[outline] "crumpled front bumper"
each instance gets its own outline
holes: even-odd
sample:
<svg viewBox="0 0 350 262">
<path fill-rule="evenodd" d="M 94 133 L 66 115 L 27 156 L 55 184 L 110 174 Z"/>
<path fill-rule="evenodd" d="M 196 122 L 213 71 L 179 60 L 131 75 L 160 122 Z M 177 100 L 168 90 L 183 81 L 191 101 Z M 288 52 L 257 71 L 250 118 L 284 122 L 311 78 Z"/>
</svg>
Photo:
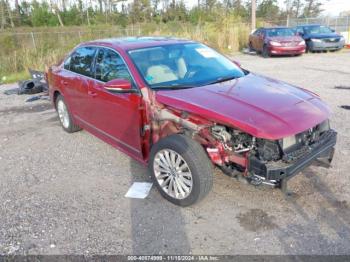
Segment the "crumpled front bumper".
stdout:
<svg viewBox="0 0 350 262">
<path fill-rule="evenodd" d="M 322 140 L 318 141 L 315 146 L 310 146 L 308 152 L 304 154 L 299 158 L 290 163 L 285 162 L 281 160 L 276 162 L 272 161 L 265 163 L 253 156 L 250 156 L 248 160 L 248 169 L 249 173 L 261 177 L 266 180 L 273 181 L 279 181 L 286 178 L 288 179 L 294 176 L 307 167 L 313 164 L 315 160 L 325 160 L 329 163 L 331 162 L 333 157 L 335 144 L 336 144 L 337 134 L 334 130 L 329 130 Z"/>
</svg>

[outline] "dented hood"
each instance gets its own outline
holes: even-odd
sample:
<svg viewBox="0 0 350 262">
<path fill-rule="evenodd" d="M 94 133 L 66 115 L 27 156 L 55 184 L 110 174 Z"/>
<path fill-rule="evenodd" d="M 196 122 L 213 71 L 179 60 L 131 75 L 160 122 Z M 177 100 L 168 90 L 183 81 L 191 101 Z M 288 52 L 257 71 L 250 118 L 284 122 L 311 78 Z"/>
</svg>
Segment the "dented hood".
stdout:
<svg viewBox="0 0 350 262">
<path fill-rule="evenodd" d="M 193 88 L 177 90 L 163 90 L 155 92 L 157 101 L 171 107 L 186 111 L 203 117 L 215 122 L 235 127 L 254 136 L 267 139 L 278 139 L 299 133 L 308 129 L 320 123 L 329 117 L 330 111 L 328 107 L 314 94 L 306 90 L 269 78 L 250 73 L 244 77 L 221 83 Z"/>
</svg>

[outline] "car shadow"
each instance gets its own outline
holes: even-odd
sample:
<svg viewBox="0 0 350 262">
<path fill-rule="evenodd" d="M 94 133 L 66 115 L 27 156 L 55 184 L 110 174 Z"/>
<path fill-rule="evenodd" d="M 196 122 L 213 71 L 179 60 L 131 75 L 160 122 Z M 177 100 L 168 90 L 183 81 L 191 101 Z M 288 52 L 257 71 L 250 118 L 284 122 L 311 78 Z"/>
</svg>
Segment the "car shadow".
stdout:
<svg viewBox="0 0 350 262">
<path fill-rule="evenodd" d="M 288 202 L 289 207 L 294 214 L 301 217 L 306 222 L 302 224 L 299 222 L 294 224 L 290 223 L 285 228 L 277 230 L 277 236 L 282 246 L 287 254 L 305 254 L 330 255 L 335 254 L 337 255 L 348 254 L 350 245 L 350 210 L 349 203 L 344 200 L 339 200 L 330 189 L 324 181 L 315 173 L 311 169 L 307 169 L 304 173 L 308 183 L 319 197 L 317 206 L 311 206 L 306 203 L 301 203 L 296 199 L 291 198 Z"/>
<path fill-rule="evenodd" d="M 131 199 L 130 208 L 130 212 L 132 232 L 132 253 L 136 255 L 155 254 L 186 254 L 190 253 L 190 247 L 186 232 L 186 223 L 181 211 L 182 208 L 175 205 L 167 201 L 158 193 L 157 189 L 154 184 L 149 195 L 146 199 Z M 130 160 L 130 169 L 132 177 L 132 182 L 142 181 L 153 182 L 146 167 L 133 160 Z"/>
</svg>

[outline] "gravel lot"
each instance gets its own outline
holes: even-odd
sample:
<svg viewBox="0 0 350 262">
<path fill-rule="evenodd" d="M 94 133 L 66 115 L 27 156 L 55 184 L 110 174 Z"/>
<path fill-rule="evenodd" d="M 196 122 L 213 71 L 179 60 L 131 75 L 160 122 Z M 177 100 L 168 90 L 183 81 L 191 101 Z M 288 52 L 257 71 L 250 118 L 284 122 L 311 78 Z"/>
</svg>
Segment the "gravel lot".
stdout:
<svg viewBox="0 0 350 262">
<path fill-rule="evenodd" d="M 337 148 L 332 169 L 312 166 L 290 181 L 289 186 L 294 193 L 288 202 L 279 190 L 266 187 L 255 187 L 241 183 L 216 171 L 213 190 L 202 202 L 190 208 L 179 208 L 163 199 L 153 186 L 148 198 L 141 200 L 124 198 L 125 193 L 134 181 L 150 181 L 147 170 L 135 161 L 85 131 L 69 134 L 65 133 L 60 126 L 55 112 L 47 101 L 24 102 L 28 96 L 4 95 L 3 91 L 15 87 L 15 85 L 0 85 L 0 254 L 195 254 L 350 254 L 350 110 L 342 109 L 340 105 L 350 105 L 350 89 L 337 89 L 336 86 L 350 87 L 350 52 L 310 54 L 299 57 L 288 57 L 264 59 L 258 56 L 238 55 L 234 57 L 247 69 L 307 88 L 319 94 L 333 109 L 332 126 L 339 132 Z"/>
</svg>

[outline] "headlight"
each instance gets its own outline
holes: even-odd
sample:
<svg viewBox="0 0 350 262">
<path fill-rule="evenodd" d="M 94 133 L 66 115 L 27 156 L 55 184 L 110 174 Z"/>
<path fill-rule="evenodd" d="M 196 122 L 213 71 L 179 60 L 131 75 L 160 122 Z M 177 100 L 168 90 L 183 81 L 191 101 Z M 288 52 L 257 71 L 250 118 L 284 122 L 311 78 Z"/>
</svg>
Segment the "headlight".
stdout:
<svg viewBox="0 0 350 262">
<path fill-rule="evenodd" d="M 305 41 L 303 40 L 297 45 L 305 45 Z"/>
<path fill-rule="evenodd" d="M 345 40 L 344 36 L 341 36 L 339 41 L 345 41 Z"/>
<path fill-rule="evenodd" d="M 283 150 L 284 150 L 296 144 L 296 138 L 294 134 L 293 136 L 291 136 L 283 138 L 282 143 Z"/>
<path fill-rule="evenodd" d="M 269 44 L 273 46 L 281 46 L 281 43 L 274 41 L 270 41 Z"/>
<path fill-rule="evenodd" d="M 320 39 L 311 39 L 312 42 L 318 42 L 319 43 L 323 41 Z"/>
<path fill-rule="evenodd" d="M 320 132 L 321 133 L 325 131 L 328 131 L 330 128 L 330 123 L 328 118 L 327 120 L 326 120 L 320 124 L 319 125 L 318 127 Z"/>
</svg>

